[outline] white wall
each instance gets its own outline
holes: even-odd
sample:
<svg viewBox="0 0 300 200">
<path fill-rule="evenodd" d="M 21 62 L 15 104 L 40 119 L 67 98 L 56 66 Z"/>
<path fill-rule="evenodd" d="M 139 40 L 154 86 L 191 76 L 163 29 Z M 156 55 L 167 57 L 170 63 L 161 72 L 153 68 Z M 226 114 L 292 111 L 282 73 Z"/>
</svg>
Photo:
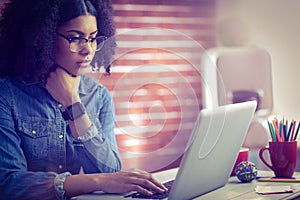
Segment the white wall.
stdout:
<svg viewBox="0 0 300 200">
<path fill-rule="evenodd" d="M 218 0 L 217 7 L 217 18 L 219 22 L 229 18 L 231 19 L 229 25 L 227 22 L 227 28 L 230 28 L 230 33 L 234 35 L 236 42 L 244 41 L 267 49 L 271 55 L 272 62 L 274 105 L 274 113 L 291 119 L 300 120 L 300 20 L 300 0 Z M 225 32 L 220 32 L 224 36 Z"/>
</svg>

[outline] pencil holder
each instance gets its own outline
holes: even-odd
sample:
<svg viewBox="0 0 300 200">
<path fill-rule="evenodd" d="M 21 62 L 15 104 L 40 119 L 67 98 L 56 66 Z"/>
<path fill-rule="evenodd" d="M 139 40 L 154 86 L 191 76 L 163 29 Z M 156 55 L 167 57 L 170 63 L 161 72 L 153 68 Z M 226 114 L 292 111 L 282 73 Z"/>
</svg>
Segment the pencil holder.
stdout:
<svg viewBox="0 0 300 200">
<path fill-rule="evenodd" d="M 261 148 L 259 152 L 259 156 L 263 163 L 273 171 L 276 177 L 285 178 L 291 178 L 293 175 L 296 166 L 297 156 L 297 141 L 284 141 L 282 142 L 269 142 L 269 146 Z M 264 155 L 264 151 L 268 151 L 270 156 L 271 163 L 269 163 L 265 160 Z"/>
</svg>

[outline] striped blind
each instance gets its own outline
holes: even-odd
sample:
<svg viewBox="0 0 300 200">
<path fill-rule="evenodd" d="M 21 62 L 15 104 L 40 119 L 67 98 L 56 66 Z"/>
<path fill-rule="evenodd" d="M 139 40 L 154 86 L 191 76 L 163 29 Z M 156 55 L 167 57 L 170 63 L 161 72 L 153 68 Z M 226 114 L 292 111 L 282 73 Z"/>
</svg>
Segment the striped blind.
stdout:
<svg viewBox="0 0 300 200">
<path fill-rule="evenodd" d="M 115 104 L 116 114 L 116 126 L 115 131 L 124 169 L 135 167 L 151 172 L 177 166 L 184 151 L 199 111 L 202 107 L 201 92 L 201 76 L 199 69 L 202 54 L 204 50 L 215 46 L 215 2 L 210 0 L 183 0 L 179 1 L 163 0 L 113 0 L 114 15 L 117 31 L 116 37 L 117 43 L 116 55 L 112 64 L 112 75 L 108 77 L 101 76 L 99 81 L 110 90 Z"/>
</svg>

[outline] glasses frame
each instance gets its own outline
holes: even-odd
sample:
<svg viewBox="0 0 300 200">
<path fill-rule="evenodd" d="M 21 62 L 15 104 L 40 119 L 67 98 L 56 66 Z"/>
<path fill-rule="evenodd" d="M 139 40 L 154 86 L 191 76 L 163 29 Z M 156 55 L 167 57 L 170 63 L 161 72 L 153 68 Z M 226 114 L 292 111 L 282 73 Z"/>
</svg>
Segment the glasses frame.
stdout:
<svg viewBox="0 0 300 200">
<path fill-rule="evenodd" d="M 57 35 L 65 39 L 69 42 L 69 47 L 70 51 L 75 53 L 79 52 L 83 49 L 84 49 L 86 45 L 90 42 L 91 43 L 95 40 L 99 39 L 99 38 L 103 39 L 101 47 L 98 49 L 96 48 L 95 50 L 90 44 L 90 46 L 94 51 L 98 51 L 101 50 L 104 44 L 104 41 L 108 38 L 105 36 L 98 36 L 91 38 L 87 38 L 89 39 L 82 37 L 68 37 L 58 32 L 56 32 Z M 72 50 L 71 47 L 71 43 L 72 43 L 74 39 L 84 40 L 85 41 L 85 45 L 81 46 L 83 47 L 77 51 Z"/>
</svg>

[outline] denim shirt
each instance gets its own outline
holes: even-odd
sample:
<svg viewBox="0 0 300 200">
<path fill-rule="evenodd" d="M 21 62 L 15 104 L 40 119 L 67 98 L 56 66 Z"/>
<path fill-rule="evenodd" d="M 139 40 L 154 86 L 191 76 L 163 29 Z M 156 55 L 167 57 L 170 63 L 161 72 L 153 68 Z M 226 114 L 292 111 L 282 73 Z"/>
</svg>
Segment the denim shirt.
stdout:
<svg viewBox="0 0 300 200">
<path fill-rule="evenodd" d="M 111 97 L 107 89 L 92 79 L 82 75 L 79 90 L 79 95 L 88 115 L 93 125 L 81 137 L 77 138 L 73 137 L 67 122 L 62 117 L 59 102 L 53 99 L 46 89 L 38 83 L 25 83 L 18 79 L 4 78 L 0 79 L 0 199 L 56 199 L 57 194 L 54 182 L 56 177 L 65 173 L 78 174 L 81 168 L 87 173 L 107 173 L 119 171 L 121 166 L 118 150 L 114 133 L 114 109 Z"/>
</svg>

